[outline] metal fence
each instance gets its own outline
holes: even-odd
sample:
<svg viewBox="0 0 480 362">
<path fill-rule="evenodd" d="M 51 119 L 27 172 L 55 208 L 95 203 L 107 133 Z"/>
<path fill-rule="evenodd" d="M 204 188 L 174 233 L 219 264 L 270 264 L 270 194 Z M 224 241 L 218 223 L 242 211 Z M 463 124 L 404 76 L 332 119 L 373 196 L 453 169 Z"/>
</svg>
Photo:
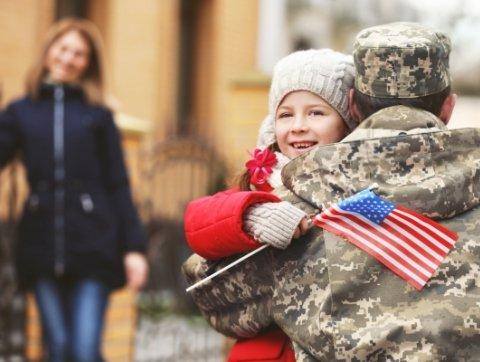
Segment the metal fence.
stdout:
<svg viewBox="0 0 480 362">
<path fill-rule="evenodd" d="M 225 338 L 211 329 L 202 318 L 196 316 L 196 309 L 190 298 L 185 292 L 186 284 L 180 270 L 182 264 L 191 253 L 184 236 L 183 225 L 183 216 L 185 207 L 190 200 L 215 192 L 225 187 L 225 167 L 212 148 L 199 140 L 186 138 L 177 138 L 159 143 L 153 147 L 146 158 L 142 180 L 145 193 L 140 205 L 149 240 L 148 257 L 151 268 L 148 284 L 139 299 L 139 319 L 134 360 L 144 362 L 149 361 L 224 361 Z"/>
<path fill-rule="evenodd" d="M 22 169 L 18 163 L 14 163 L 7 168 L 3 170 L 0 176 L 0 266 L 0 362 L 5 361 L 15 362 L 24 360 L 25 340 L 25 298 L 17 289 L 14 269 L 12 257 L 12 251 L 14 247 L 15 234 L 15 230 L 17 219 L 22 201 L 25 193 L 23 184 L 19 181 L 21 178 Z"/>
<path fill-rule="evenodd" d="M 201 362 L 220 362 L 225 360 L 225 351 L 228 347 L 228 342 L 223 336 L 215 332 L 203 319 L 172 314 L 158 319 L 141 316 L 139 322 L 139 327 L 136 338 L 135 361 L 140 362 L 192 361 Z"/>
</svg>

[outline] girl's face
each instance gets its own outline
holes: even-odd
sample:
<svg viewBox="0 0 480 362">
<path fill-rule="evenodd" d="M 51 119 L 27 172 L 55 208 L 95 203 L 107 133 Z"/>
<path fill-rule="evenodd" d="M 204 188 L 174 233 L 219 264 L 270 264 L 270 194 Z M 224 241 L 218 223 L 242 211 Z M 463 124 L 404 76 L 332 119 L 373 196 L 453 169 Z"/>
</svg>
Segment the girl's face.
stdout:
<svg viewBox="0 0 480 362">
<path fill-rule="evenodd" d="M 346 136 L 347 132 L 347 127 L 339 113 L 327 103 L 324 99 L 317 95 L 308 91 L 295 91 L 290 93 L 283 99 L 278 108 L 276 113 L 275 130 L 278 146 L 283 154 L 290 158 L 294 158 L 310 150 L 318 145 L 323 145 L 338 142 Z"/>
<path fill-rule="evenodd" d="M 47 51 L 46 62 L 46 67 L 48 71 L 50 79 L 55 82 L 66 83 L 79 81 L 88 67 L 90 60 L 90 48 L 86 40 L 75 30 L 71 30 L 63 35 L 53 43 Z"/>
</svg>

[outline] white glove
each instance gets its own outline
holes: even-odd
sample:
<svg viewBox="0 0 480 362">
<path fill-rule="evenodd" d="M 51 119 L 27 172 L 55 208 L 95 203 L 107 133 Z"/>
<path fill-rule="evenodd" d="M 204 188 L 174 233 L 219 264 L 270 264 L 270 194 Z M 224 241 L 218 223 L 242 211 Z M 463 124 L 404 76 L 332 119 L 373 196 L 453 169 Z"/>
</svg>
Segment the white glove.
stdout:
<svg viewBox="0 0 480 362">
<path fill-rule="evenodd" d="M 284 249 L 288 246 L 294 237 L 299 237 L 307 232 L 310 226 L 306 213 L 284 200 L 283 202 L 276 202 L 260 203 L 252 205 L 244 212 L 243 219 L 243 227 L 246 232 L 255 238 L 258 242 L 269 244 L 277 248 Z"/>
</svg>

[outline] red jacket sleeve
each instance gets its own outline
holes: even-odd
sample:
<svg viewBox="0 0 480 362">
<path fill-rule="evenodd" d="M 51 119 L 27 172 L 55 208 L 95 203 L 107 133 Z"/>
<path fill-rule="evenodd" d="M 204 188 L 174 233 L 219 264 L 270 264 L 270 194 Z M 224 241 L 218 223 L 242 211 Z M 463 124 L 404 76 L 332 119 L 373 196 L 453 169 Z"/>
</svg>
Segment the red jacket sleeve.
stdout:
<svg viewBox="0 0 480 362">
<path fill-rule="evenodd" d="M 240 191 L 231 189 L 214 195 L 200 198 L 189 203 L 185 213 L 184 224 L 187 242 L 193 251 L 205 258 L 212 260 L 255 249 L 259 245 L 251 236 L 244 232 L 243 227 L 243 214 L 246 209 L 253 204 L 264 202 L 278 202 L 281 200 L 274 195 L 266 192 L 252 191 Z"/>
<path fill-rule="evenodd" d="M 237 341 L 231 350 L 227 361 L 230 362 L 268 362 L 295 362 L 295 355 L 288 336 L 281 330 L 278 327 L 272 330 L 259 335 L 250 339 L 241 339 Z"/>
</svg>

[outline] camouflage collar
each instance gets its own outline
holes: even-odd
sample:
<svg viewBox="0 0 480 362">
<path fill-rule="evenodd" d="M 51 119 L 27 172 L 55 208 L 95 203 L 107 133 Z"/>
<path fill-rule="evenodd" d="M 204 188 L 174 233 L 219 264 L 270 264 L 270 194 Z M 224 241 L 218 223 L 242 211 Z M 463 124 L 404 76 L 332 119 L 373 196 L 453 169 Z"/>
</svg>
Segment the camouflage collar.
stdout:
<svg viewBox="0 0 480 362">
<path fill-rule="evenodd" d="M 413 134 L 444 130 L 447 129 L 446 125 L 437 117 L 431 113 L 421 109 L 399 105 L 382 109 L 361 122 L 359 126 L 341 142 L 395 136 L 407 134 Z"/>
<path fill-rule="evenodd" d="M 329 205 L 353 194 L 375 183 L 379 185 L 377 192 L 382 196 L 433 218 L 449 218 L 479 205 L 480 191 L 480 129 L 465 129 L 432 131 L 420 128 L 421 132 L 369 139 L 338 143 L 319 147 L 291 161 L 282 171 L 282 178 L 285 186 L 301 198 L 318 208 Z"/>
</svg>

